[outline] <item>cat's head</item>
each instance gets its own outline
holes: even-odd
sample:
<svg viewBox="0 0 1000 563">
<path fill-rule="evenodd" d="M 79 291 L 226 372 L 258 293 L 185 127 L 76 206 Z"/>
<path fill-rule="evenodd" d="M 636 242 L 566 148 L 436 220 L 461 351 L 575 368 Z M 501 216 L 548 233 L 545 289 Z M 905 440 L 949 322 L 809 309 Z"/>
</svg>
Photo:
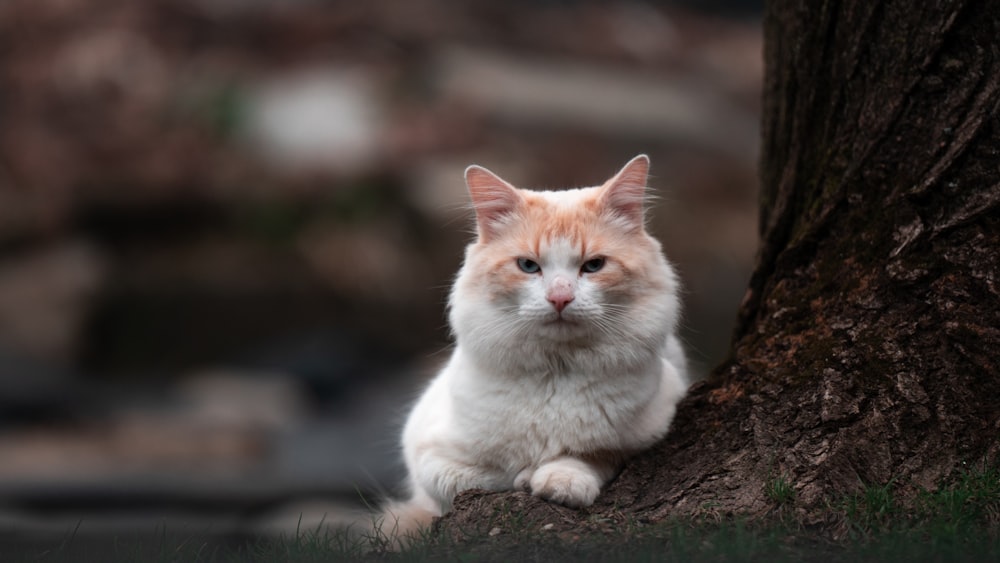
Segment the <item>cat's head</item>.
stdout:
<svg viewBox="0 0 1000 563">
<path fill-rule="evenodd" d="M 459 338 L 522 339 L 529 342 L 607 341 L 632 338 L 634 331 L 661 339 L 677 320 L 676 277 L 662 254 L 659 243 L 645 231 L 644 217 L 649 159 L 643 154 L 633 159 L 601 186 L 560 191 L 533 191 L 518 189 L 483 167 L 471 166 L 466 170 L 466 180 L 476 215 L 478 238 L 468 247 L 465 261 L 452 295 L 452 323 Z"/>
</svg>

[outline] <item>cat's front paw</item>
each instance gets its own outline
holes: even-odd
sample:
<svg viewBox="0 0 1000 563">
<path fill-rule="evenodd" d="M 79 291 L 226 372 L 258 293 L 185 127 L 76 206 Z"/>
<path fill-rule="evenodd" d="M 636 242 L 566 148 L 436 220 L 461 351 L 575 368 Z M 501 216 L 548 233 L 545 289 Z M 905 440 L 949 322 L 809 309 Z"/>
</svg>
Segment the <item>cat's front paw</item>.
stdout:
<svg viewBox="0 0 1000 563">
<path fill-rule="evenodd" d="M 600 491 L 601 482 L 592 470 L 577 460 L 566 460 L 574 463 L 556 462 L 541 466 L 531 477 L 530 485 L 532 494 L 548 501 L 574 508 L 589 506 L 594 502 Z"/>
<path fill-rule="evenodd" d="M 533 468 L 529 467 L 519 472 L 515 478 L 513 484 L 514 490 L 518 491 L 531 492 L 531 480 L 534 470 Z"/>
</svg>

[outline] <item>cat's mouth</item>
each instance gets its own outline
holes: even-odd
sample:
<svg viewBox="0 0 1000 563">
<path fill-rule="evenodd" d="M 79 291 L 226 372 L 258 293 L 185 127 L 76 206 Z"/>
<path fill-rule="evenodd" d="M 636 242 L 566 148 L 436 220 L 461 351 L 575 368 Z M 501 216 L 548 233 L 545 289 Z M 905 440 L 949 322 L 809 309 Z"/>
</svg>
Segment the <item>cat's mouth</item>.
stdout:
<svg viewBox="0 0 1000 563">
<path fill-rule="evenodd" d="M 544 324 L 548 325 L 557 326 L 565 326 L 574 325 L 578 324 L 578 320 L 568 318 L 560 313 L 557 313 L 556 316 L 544 322 Z"/>
<path fill-rule="evenodd" d="M 590 333 L 585 320 L 560 315 L 552 317 L 541 322 L 538 327 L 537 335 L 545 340 L 562 343 L 576 340 Z"/>
</svg>

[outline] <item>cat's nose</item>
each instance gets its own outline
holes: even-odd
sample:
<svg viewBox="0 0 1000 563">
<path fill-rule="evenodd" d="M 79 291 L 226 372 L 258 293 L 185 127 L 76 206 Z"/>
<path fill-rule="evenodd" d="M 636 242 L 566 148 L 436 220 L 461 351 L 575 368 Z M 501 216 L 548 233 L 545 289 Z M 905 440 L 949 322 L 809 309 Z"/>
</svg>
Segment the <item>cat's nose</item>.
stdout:
<svg viewBox="0 0 1000 563">
<path fill-rule="evenodd" d="M 568 304 L 574 300 L 573 296 L 551 296 L 547 298 L 553 306 L 557 312 L 562 312 Z"/>
<path fill-rule="evenodd" d="M 552 304 L 556 311 L 561 313 L 574 298 L 573 284 L 568 280 L 560 276 L 555 278 L 549 286 L 546 296 L 548 301 Z"/>
</svg>

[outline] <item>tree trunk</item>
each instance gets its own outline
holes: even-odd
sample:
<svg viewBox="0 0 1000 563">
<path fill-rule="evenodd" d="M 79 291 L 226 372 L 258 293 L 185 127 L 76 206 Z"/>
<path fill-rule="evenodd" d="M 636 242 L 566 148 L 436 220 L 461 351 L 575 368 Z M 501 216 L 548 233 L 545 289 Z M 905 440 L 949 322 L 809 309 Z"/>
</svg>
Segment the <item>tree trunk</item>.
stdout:
<svg viewBox="0 0 1000 563">
<path fill-rule="evenodd" d="M 694 385 L 665 441 L 634 460 L 588 511 L 564 510 L 518 494 L 464 494 L 444 526 L 454 530 L 506 505 L 551 522 L 579 523 L 624 514 L 643 522 L 705 513 L 763 515 L 777 508 L 764 489 L 778 476 L 795 486 L 794 507 L 801 521 L 815 524 L 831 516 L 827 507 L 866 485 L 892 483 L 899 494 L 935 487 L 964 466 L 998 462 L 1000 448 L 1000 98 L 1000 1 L 847 0 L 838 2 L 770 1 L 766 15 L 761 218 L 761 251 L 738 318 L 730 358 L 704 382 Z"/>
</svg>

